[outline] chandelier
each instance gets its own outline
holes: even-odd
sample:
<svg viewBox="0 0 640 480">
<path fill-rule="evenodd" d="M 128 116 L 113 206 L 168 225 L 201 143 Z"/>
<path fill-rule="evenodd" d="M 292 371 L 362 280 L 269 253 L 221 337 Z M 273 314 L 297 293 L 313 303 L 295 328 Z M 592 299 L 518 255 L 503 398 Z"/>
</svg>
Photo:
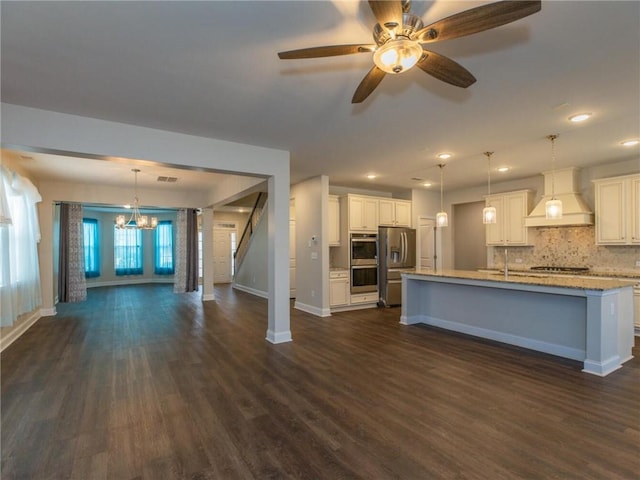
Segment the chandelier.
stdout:
<svg viewBox="0 0 640 480">
<path fill-rule="evenodd" d="M 139 209 L 139 202 L 137 190 L 137 174 L 141 171 L 138 169 L 133 169 L 130 171 L 134 172 L 135 184 L 133 207 L 125 207 L 134 209 L 129 219 L 127 220 L 125 215 L 121 214 L 116 216 L 115 222 L 116 228 L 125 229 L 131 229 L 135 228 L 140 229 L 154 229 L 157 227 L 158 221 L 157 217 L 150 217 L 150 221 L 148 215 L 141 215 Z"/>
</svg>

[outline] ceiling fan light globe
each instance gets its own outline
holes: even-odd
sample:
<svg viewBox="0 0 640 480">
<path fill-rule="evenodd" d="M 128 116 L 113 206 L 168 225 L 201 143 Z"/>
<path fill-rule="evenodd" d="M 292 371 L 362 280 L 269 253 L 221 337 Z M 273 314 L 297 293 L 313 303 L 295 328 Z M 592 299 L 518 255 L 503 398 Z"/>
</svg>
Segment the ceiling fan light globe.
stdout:
<svg viewBox="0 0 640 480">
<path fill-rule="evenodd" d="M 393 74 L 403 72 L 412 68 L 421 59 L 423 52 L 422 47 L 418 43 L 407 38 L 397 38 L 388 41 L 377 49 L 374 53 L 373 59 L 376 66 L 385 72 Z"/>
</svg>

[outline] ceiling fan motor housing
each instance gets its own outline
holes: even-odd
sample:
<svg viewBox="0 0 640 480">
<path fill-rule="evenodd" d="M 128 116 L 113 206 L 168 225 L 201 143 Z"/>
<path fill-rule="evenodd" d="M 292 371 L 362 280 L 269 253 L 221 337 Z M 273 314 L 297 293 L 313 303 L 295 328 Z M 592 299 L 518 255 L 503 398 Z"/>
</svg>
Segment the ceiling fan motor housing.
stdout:
<svg viewBox="0 0 640 480">
<path fill-rule="evenodd" d="M 405 37 L 411 40 L 415 40 L 415 33 L 419 30 L 423 28 L 423 22 L 419 17 L 411 13 L 403 13 L 403 25 L 392 28 L 381 26 L 379 23 L 374 26 L 373 36 L 374 40 L 379 47 L 391 39 L 399 37 Z"/>
</svg>

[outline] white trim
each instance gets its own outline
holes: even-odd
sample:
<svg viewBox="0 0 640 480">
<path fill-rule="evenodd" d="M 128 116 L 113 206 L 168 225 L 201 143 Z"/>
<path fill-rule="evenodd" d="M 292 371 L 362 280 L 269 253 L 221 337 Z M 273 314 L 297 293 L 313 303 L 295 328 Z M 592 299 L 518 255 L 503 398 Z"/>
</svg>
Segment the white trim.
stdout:
<svg viewBox="0 0 640 480">
<path fill-rule="evenodd" d="M 331 316 L 331 310 L 327 308 L 321 308 L 296 301 L 294 303 L 294 308 L 316 316 L 321 317 L 327 317 Z"/>
<path fill-rule="evenodd" d="M 136 279 L 127 279 L 110 281 L 94 282 L 87 282 L 87 288 L 101 287 L 110 286 L 118 286 L 140 284 L 150 283 L 169 284 L 173 284 L 174 282 L 173 276 L 171 279 L 156 278 Z"/>
<path fill-rule="evenodd" d="M 53 316 L 57 315 L 57 311 L 55 307 L 51 307 L 53 308 L 41 308 L 40 311 L 40 316 L 43 317 Z"/>
<path fill-rule="evenodd" d="M 414 316 L 401 318 L 401 323 L 406 324 L 422 323 L 462 333 L 492 340 L 522 347 L 562 357 L 580 361 L 585 361 L 587 351 L 579 349 L 523 337 L 493 330 L 483 328 L 450 321 L 426 315 L 416 315 Z M 594 373 L 592 370 L 588 373 Z M 617 359 L 619 363 L 619 356 Z"/>
<path fill-rule="evenodd" d="M 603 362 L 598 362 L 591 360 L 585 360 L 583 365 L 584 367 L 582 372 L 591 374 L 603 377 L 618 369 L 622 368 L 619 355 L 616 355 Z"/>
<path fill-rule="evenodd" d="M 15 328 L 5 335 L 0 338 L 0 352 L 4 351 L 10 345 L 22 335 L 41 318 L 41 314 L 40 309 L 37 309 L 30 313 L 30 315 L 19 323 Z"/>
<path fill-rule="evenodd" d="M 242 285 L 236 283 L 232 283 L 232 288 L 251 294 L 258 296 L 262 298 L 268 298 L 268 294 L 267 292 Z"/>
<path fill-rule="evenodd" d="M 215 300 L 215 296 L 212 292 L 212 294 L 203 294 L 202 297 L 202 301 L 213 301 Z"/>
<path fill-rule="evenodd" d="M 290 330 L 278 332 L 275 332 L 271 330 L 267 330 L 265 339 L 271 343 L 276 344 L 284 343 L 292 341 L 291 331 Z"/>
</svg>

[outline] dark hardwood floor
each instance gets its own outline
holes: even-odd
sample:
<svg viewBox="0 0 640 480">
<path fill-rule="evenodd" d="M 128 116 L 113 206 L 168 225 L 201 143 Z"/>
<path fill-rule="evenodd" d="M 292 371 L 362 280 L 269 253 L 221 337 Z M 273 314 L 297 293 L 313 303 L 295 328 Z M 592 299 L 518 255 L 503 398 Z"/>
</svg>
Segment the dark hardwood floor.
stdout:
<svg viewBox="0 0 640 480">
<path fill-rule="evenodd" d="M 217 302 L 202 303 L 198 294 L 173 295 L 171 286 L 141 286 L 90 289 L 87 303 L 58 306 L 58 316 L 43 318 L 1 355 L 2 479 L 280 479 L 637 479 L 640 475 L 640 357 L 605 378 L 583 374 L 579 363 L 427 327 L 398 325 L 399 309 L 373 309 L 342 313 L 323 319 L 292 309 L 292 343 L 275 345 L 266 342 L 266 301 L 224 286 L 216 289 Z"/>
</svg>

